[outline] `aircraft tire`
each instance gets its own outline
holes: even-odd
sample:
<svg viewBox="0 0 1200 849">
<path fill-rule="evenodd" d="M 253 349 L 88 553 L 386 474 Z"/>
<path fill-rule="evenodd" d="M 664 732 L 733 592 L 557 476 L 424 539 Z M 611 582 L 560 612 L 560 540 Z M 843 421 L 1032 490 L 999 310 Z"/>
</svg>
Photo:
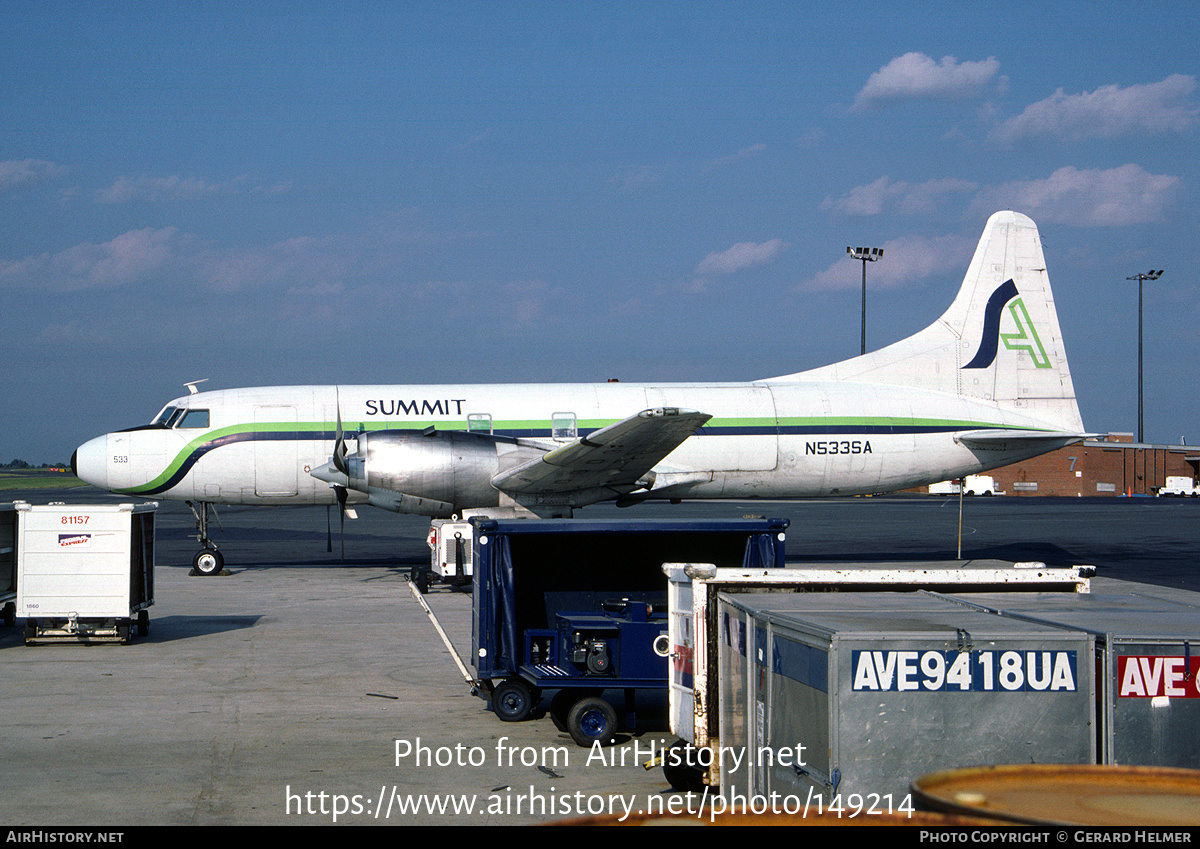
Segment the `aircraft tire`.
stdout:
<svg viewBox="0 0 1200 849">
<path fill-rule="evenodd" d="M 568 713 L 567 732 L 579 746 L 588 747 L 597 742 L 607 745 L 615 741 L 617 721 L 615 709 L 604 699 L 597 697 L 588 697 L 578 700 Z"/>
<path fill-rule="evenodd" d="M 223 568 L 224 561 L 222 553 L 212 548 L 205 548 L 196 554 L 193 560 L 193 567 L 196 573 L 205 576 L 219 575 Z"/>
<path fill-rule="evenodd" d="M 514 722 L 525 720 L 530 714 L 535 704 L 534 695 L 530 687 L 523 680 L 514 678 L 505 680 L 495 688 L 491 698 L 493 710 L 501 721 Z"/>
</svg>

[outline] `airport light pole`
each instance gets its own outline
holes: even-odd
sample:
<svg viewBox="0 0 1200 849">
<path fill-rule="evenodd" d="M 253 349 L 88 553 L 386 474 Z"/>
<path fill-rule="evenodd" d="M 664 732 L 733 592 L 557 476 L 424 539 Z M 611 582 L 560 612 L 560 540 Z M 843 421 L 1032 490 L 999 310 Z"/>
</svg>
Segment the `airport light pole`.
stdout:
<svg viewBox="0 0 1200 849">
<path fill-rule="evenodd" d="M 1127 277 L 1127 280 L 1138 280 L 1138 292 L 1138 444 L 1144 443 L 1143 417 L 1143 283 L 1147 280 L 1157 280 L 1164 271 L 1160 269 Z"/>
<path fill-rule="evenodd" d="M 862 308 L 861 331 L 861 354 L 866 354 L 866 271 L 867 263 L 880 260 L 885 249 L 881 248 L 852 247 L 847 246 L 847 255 L 854 259 L 862 261 Z"/>
</svg>

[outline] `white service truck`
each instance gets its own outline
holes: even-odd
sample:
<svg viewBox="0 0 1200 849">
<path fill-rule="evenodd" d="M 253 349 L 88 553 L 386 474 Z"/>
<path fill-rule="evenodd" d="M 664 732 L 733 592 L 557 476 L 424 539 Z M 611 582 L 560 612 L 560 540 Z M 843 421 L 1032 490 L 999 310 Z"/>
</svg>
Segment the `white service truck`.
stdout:
<svg viewBox="0 0 1200 849">
<path fill-rule="evenodd" d="M 1173 496 L 1178 497 L 1197 497 L 1200 493 L 1200 488 L 1196 484 L 1195 479 L 1187 476 L 1167 476 L 1164 485 L 1158 489 L 1157 495 L 1161 497 Z"/>
<path fill-rule="evenodd" d="M 944 481 L 929 485 L 928 490 L 929 494 L 940 495 L 956 495 L 960 493 L 970 496 L 977 495 L 1002 495 L 993 477 L 986 475 L 967 475 L 961 483 L 957 480 Z"/>
</svg>

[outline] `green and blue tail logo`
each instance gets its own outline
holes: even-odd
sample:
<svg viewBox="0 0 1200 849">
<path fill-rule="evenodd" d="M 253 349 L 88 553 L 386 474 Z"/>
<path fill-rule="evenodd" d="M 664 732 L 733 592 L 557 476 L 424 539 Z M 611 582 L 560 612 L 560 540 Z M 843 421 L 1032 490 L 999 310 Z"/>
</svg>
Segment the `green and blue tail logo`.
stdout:
<svg viewBox="0 0 1200 849">
<path fill-rule="evenodd" d="M 980 369 L 990 367 L 994 361 L 1000 339 L 1003 339 L 1005 347 L 1010 350 L 1024 350 L 1028 352 L 1036 368 L 1050 368 L 1051 364 L 1013 280 L 1010 279 L 996 289 L 990 297 L 985 308 L 983 333 L 979 348 L 971 361 L 962 368 L 967 369 Z M 1016 324 L 1016 332 L 1000 334 L 999 330 L 1003 311 L 1006 304 Z"/>
</svg>

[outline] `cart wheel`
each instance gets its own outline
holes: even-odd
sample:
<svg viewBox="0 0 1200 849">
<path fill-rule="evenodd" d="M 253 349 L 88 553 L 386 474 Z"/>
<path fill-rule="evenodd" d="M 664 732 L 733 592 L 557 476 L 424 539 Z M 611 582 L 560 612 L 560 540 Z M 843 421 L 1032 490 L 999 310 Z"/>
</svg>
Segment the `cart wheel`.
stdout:
<svg viewBox="0 0 1200 849">
<path fill-rule="evenodd" d="M 3 622 L 6 627 L 12 627 L 15 623 L 15 603 L 9 602 L 4 605 L 3 610 Z"/>
<path fill-rule="evenodd" d="M 143 609 L 138 612 L 137 624 L 138 628 L 137 635 L 144 638 L 144 637 L 148 636 L 149 628 L 149 620 L 148 611 Z"/>
<path fill-rule="evenodd" d="M 224 562 L 223 555 L 215 549 L 211 548 L 206 548 L 197 553 L 193 559 L 193 566 L 196 572 L 205 576 L 212 576 L 217 575 L 222 571 Z"/>
<path fill-rule="evenodd" d="M 664 757 L 663 768 L 664 776 L 673 789 L 683 792 L 701 792 L 704 788 L 702 768 L 696 765 L 696 749 L 682 740 L 678 740 L 669 747 Z"/>
<path fill-rule="evenodd" d="M 526 719 L 532 711 L 535 700 L 530 687 L 522 679 L 507 679 L 495 688 L 492 695 L 492 704 L 494 712 L 502 721 L 514 722 Z"/>
<path fill-rule="evenodd" d="M 131 626 L 128 619 L 123 619 L 118 622 L 116 629 L 118 637 L 122 645 L 128 645 L 131 641 Z"/>
<path fill-rule="evenodd" d="M 411 567 L 410 576 L 410 582 L 414 583 L 418 591 L 423 595 L 428 593 L 429 583 L 429 570 L 423 569 L 419 566 L 415 565 Z"/>
<path fill-rule="evenodd" d="M 596 697 L 588 697 L 579 700 L 569 711 L 567 721 L 567 731 L 578 745 L 587 747 L 599 741 L 603 746 L 614 742 L 617 720 L 615 709 L 604 699 Z"/>
</svg>

